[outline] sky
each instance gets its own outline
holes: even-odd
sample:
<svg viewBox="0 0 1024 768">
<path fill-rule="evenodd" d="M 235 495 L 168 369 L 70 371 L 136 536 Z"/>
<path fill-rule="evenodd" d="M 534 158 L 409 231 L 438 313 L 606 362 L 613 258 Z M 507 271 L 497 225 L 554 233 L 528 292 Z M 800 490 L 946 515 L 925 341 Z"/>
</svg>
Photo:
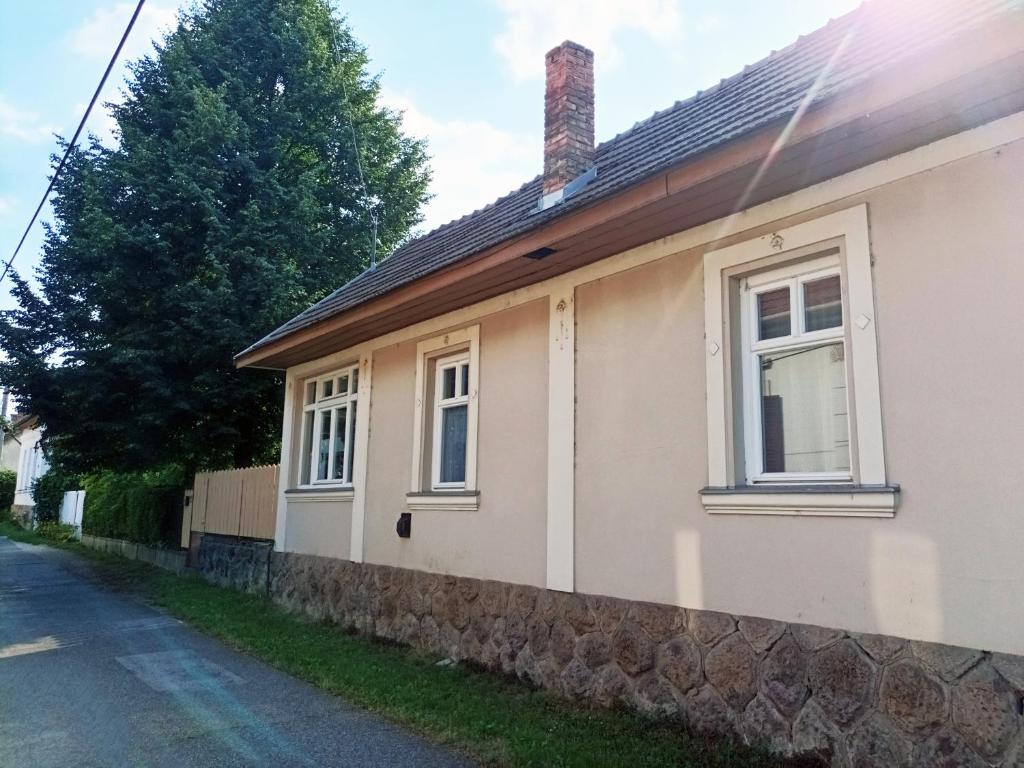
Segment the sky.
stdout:
<svg viewBox="0 0 1024 768">
<path fill-rule="evenodd" d="M 403 112 L 405 131 L 427 140 L 433 174 L 432 200 L 426 205 L 423 232 L 483 206 L 539 174 L 542 166 L 544 52 L 569 38 L 595 51 L 596 141 L 608 140 L 651 114 L 712 85 L 855 7 L 859 0 L 449 0 L 331 0 L 369 54 L 371 70 L 382 76 L 382 101 Z M 0 259 L 8 260 L 46 187 L 56 133 L 70 138 L 134 9 L 134 2 L 117 0 L 0 0 Z M 174 23 L 178 8 L 189 0 L 147 0 L 128 44 L 103 93 L 100 101 L 120 101 L 128 61 L 152 51 L 152 41 Z M 43 228 L 37 222 L 14 264 L 22 275 L 30 274 L 38 262 Z M 86 129 L 110 143 L 112 122 L 106 110 L 96 108 Z M 0 286 L 0 310 L 13 306 L 8 282 Z M 43 222 L 51 217 L 48 205 L 40 215 Z"/>
</svg>

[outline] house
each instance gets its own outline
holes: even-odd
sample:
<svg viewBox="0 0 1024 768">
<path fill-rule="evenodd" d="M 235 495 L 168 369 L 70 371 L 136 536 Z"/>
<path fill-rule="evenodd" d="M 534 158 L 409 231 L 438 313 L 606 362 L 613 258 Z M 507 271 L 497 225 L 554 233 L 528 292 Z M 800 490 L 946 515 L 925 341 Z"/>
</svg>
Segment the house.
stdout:
<svg viewBox="0 0 1024 768">
<path fill-rule="evenodd" d="M 33 483 L 48 471 L 48 465 L 40 444 L 43 431 L 37 417 L 27 413 L 12 423 L 13 430 L 18 433 L 20 447 L 14 498 L 12 512 L 16 518 L 26 521 L 31 520 L 34 503 L 32 495 Z"/>
<path fill-rule="evenodd" d="M 23 421 L 24 417 L 14 413 L 8 428 L 4 429 L 0 438 L 0 469 L 4 469 L 17 472 L 19 466 L 20 452 L 20 429 L 19 424 Z"/>
<path fill-rule="evenodd" d="M 669 107 L 595 148 L 593 55 L 570 41 L 548 53 L 543 174 L 494 203 L 402 246 L 394 254 L 237 355 L 237 366 L 286 370 L 280 491 L 269 589 L 286 606 L 513 674 L 567 696 L 681 717 L 698 729 L 733 732 L 783 752 L 818 752 L 840 765 L 1016 765 L 1024 752 L 1024 613 L 1021 609 L 1024 489 L 1020 454 L 1023 315 L 1017 290 L 1024 272 L 1024 6 L 1015 0 L 873 0 L 706 91 Z"/>
</svg>

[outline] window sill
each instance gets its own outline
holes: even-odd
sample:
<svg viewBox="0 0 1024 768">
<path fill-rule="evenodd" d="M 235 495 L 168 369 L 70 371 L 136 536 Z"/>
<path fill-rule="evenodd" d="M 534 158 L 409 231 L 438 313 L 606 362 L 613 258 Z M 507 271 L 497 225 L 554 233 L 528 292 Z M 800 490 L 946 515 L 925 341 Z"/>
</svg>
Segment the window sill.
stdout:
<svg viewBox="0 0 1024 768">
<path fill-rule="evenodd" d="M 414 492 L 406 494 L 407 508 L 412 511 L 444 510 L 457 511 L 474 511 L 478 509 L 480 495 L 478 491 L 463 491 L 454 490 L 448 491 Z"/>
<path fill-rule="evenodd" d="M 312 487 L 285 489 L 285 495 L 288 500 L 293 501 L 320 502 L 351 501 L 354 497 L 354 489 L 350 487 L 326 487 L 322 488 Z"/>
<path fill-rule="evenodd" d="M 705 511 L 714 514 L 730 514 L 889 518 L 894 517 L 899 495 L 899 486 L 816 485 L 780 486 L 768 486 L 706 487 L 699 492 Z"/>
</svg>

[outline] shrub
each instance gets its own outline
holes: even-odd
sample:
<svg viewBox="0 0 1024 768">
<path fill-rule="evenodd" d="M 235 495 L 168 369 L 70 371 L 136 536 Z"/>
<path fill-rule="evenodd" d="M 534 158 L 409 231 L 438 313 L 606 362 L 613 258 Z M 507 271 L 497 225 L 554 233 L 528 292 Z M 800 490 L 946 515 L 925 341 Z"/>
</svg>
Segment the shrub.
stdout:
<svg viewBox="0 0 1024 768">
<path fill-rule="evenodd" d="M 184 480 L 181 468 L 172 467 L 160 471 L 133 473 L 102 472 L 85 478 L 84 486 L 86 491 L 83 519 L 83 532 L 87 534 L 128 540 L 148 545 L 177 547 L 180 534 Z"/>
<path fill-rule="evenodd" d="M 0 514 L 9 509 L 13 503 L 16 485 L 17 474 L 14 470 L 4 469 L 0 469 Z"/>
<path fill-rule="evenodd" d="M 66 542 L 75 539 L 76 529 L 74 525 L 51 521 L 46 521 L 38 524 L 35 531 L 45 538 L 59 542 Z"/>
<path fill-rule="evenodd" d="M 34 514 L 36 522 L 59 522 L 61 506 L 65 492 L 78 489 L 80 480 L 75 476 L 66 474 L 56 467 L 51 466 L 49 470 L 33 482 L 32 489 L 32 494 L 34 505 Z"/>
</svg>

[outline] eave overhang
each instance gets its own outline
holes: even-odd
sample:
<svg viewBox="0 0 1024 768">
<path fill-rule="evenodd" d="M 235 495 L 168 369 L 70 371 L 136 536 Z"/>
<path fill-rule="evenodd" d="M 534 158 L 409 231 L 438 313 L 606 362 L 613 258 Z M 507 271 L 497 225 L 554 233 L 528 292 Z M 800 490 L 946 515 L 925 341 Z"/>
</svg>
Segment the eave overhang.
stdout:
<svg viewBox="0 0 1024 768">
<path fill-rule="evenodd" d="M 235 357 L 236 367 L 283 369 L 309 361 L 415 323 L 563 273 L 661 237 L 703 224 L 988 122 L 1024 110 L 1024 24 L 1017 20 L 986 31 L 984 47 L 940 46 L 893 77 L 876 79 L 807 111 L 797 123 L 784 120 L 658 174 L 623 191 L 566 214 L 519 236 L 355 307 L 262 345 L 256 344 Z M 555 251 L 541 260 L 523 257 L 545 247 Z"/>
</svg>

